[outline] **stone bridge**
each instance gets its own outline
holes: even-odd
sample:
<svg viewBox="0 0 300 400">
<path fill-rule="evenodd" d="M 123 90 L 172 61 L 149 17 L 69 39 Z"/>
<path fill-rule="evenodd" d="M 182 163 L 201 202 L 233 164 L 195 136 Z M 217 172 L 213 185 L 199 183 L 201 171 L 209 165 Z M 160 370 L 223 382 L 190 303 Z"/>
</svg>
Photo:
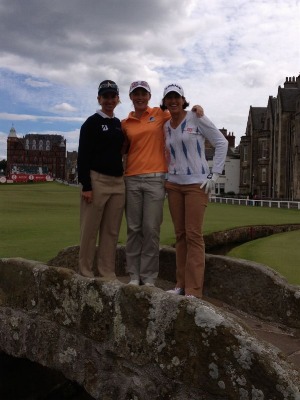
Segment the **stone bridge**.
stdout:
<svg viewBox="0 0 300 400">
<path fill-rule="evenodd" d="M 124 249 L 121 245 L 118 249 L 117 268 L 120 281 L 105 281 L 99 278 L 91 279 L 80 276 L 72 269 L 77 265 L 78 247 L 72 247 L 64 250 L 47 265 L 37 262 L 18 258 L 0 259 L 0 351 L 13 356 L 25 358 L 60 372 L 67 378 L 80 384 L 93 398 L 101 400 L 168 400 L 230 400 L 300 400 L 300 379 L 298 369 L 275 347 L 259 339 L 239 317 L 204 300 L 190 299 L 166 293 L 162 288 L 136 287 L 123 284 L 126 279 L 124 269 Z M 265 320 L 278 322 L 294 329 L 300 329 L 300 290 L 298 286 L 288 285 L 284 279 L 273 271 L 261 265 L 220 256 L 206 255 L 205 295 L 218 299 Z M 173 248 L 162 248 L 160 254 L 161 269 L 160 282 L 174 281 L 175 252 Z"/>
</svg>

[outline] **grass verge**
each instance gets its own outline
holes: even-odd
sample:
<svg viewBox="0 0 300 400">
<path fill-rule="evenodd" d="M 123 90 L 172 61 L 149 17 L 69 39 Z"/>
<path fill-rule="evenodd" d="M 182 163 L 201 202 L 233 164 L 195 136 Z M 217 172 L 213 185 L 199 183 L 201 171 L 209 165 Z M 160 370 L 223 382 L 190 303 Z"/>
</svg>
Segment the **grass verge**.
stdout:
<svg viewBox="0 0 300 400">
<path fill-rule="evenodd" d="M 21 257 L 45 262 L 52 258 L 62 249 L 79 243 L 79 188 L 52 182 L 43 183 L 0 185 L 0 257 Z M 231 251 L 230 256 L 252 260 L 265 264 L 277 270 L 286 277 L 292 283 L 300 284 L 300 248 L 297 244 L 300 238 L 300 231 L 290 232 L 250 242 Z M 296 210 L 230 205 L 210 203 L 207 208 L 205 219 L 204 234 L 225 230 L 241 226 L 275 224 L 300 223 L 300 211 Z M 164 209 L 164 219 L 161 230 L 161 244 L 169 245 L 175 242 L 173 227 L 166 201 Z M 126 243 L 126 222 L 124 217 L 119 238 L 119 243 Z M 276 242 L 276 236 L 280 238 Z"/>
</svg>

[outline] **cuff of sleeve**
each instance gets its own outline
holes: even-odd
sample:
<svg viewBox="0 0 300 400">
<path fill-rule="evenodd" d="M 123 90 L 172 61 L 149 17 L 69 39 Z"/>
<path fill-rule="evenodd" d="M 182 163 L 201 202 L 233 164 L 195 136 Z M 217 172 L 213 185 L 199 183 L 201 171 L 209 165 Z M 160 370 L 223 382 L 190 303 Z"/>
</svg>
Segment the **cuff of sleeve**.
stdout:
<svg viewBox="0 0 300 400">
<path fill-rule="evenodd" d="M 212 179 L 213 181 L 217 181 L 219 177 L 220 174 L 218 173 L 213 173 Z"/>
<path fill-rule="evenodd" d="M 83 184 L 82 186 L 82 190 L 83 192 L 92 191 L 92 187 L 91 184 Z"/>
</svg>

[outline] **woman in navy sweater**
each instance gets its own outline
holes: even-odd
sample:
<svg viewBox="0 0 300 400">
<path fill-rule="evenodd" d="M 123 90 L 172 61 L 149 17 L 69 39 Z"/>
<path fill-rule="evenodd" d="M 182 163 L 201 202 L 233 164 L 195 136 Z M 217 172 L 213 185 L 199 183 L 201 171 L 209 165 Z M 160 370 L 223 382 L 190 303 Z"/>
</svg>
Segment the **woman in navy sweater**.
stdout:
<svg viewBox="0 0 300 400">
<path fill-rule="evenodd" d="M 99 276 L 108 279 L 115 279 L 115 257 L 118 238 L 125 202 L 125 189 L 123 177 L 122 150 L 124 140 L 120 120 L 114 116 L 114 110 L 119 102 L 119 89 L 115 82 L 106 79 L 98 86 L 98 101 L 101 109 L 86 120 L 82 126 L 80 132 L 78 155 L 78 179 L 81 184 L 80 231 L 79 273 L 87 277 L 94 277 L 93 266 L 96 250 L 96 245 L 98 237 L 98 247 L 96 257 L 96 265 Z"/>
</svg>

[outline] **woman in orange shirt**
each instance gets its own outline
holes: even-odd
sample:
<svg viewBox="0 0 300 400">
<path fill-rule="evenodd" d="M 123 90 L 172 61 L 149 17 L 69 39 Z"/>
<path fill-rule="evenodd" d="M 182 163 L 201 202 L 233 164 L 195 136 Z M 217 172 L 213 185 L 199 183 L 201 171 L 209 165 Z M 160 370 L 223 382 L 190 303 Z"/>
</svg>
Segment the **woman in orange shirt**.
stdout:
<svg viewBox="0 0 300 400">
<path fill-rule="evenodd" d="M 130 85 L 129 96 L 133 103 L 134 111 L 130 112 L 127 118 L 122 121 L 122 129 L 128 141 L 128 147 L 125 171 L 126 201 L 125 210 L 127 225 L 126 259 L 127 271 L 130 276 L 130 284 L 135 285 L 145 284 L 153 287 L 159 271 L 159 248 L 160 228 L 163 218 L 163 207 L 165 196 L 165 177 L 167 170 L 164 149 L 164 142 L 163 125 L 170 117 L 169 113 L 157 107 L 150 108 L 148 104 L 151 98 L 151 90 L 149 84 L 144 81 L 135 81 Z M 198 116 L 203 116 L 202 107 L 196 107 Z"/>
</svg>

